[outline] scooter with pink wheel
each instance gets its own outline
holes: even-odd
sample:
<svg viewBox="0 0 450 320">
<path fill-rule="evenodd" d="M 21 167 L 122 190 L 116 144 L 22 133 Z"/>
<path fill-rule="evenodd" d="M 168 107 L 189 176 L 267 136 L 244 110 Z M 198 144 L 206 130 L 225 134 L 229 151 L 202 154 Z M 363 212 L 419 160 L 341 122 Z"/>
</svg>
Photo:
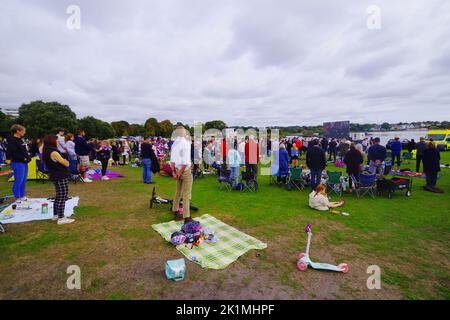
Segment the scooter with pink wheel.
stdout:
<svg viewBox="0 0 450 320">
<path fill-rule="evenodd" d="M 334 265 L 326 263 L 321 263 L 313 262 L 310 258 L 309 254 L 311 242 L 312 235 L 311 228 L 311 224 L 308 224 L 305 229 L 305 231 L 308 235 L 306 253 L 301 253 L 298 260 L 297 264 L 297 268 L 301 271 L 305 271 L 309 266 L 314 269 L 321 270 L 325 270 L 338 272 L 347 273 L 348 271 L 348 264 L 344 263 L 338 265 Z"/>
</svg>

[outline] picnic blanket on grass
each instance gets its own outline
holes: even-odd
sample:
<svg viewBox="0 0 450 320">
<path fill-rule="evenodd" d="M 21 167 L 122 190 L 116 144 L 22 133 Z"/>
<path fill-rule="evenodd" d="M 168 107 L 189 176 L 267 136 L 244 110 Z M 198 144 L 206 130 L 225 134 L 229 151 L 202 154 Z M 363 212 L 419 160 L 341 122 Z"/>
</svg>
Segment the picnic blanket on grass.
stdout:
<svg viewBox="0 0 450 320">
<path fill-rule="evenodd" d="M 12 209 L 12 204 L 5 208 L 0 214 L 0 222 L 4 224 L 18 223 L 22 222 L 26 222 L 38 220 L 47 220 L 52 219 L 53 215 L 53 207 L 54 203 L 52 201 L 45 198 L 31 198 L 27 201 L 19 204 L 15 210 Z M 67 218 L 74 214 L 74 207 L 78 206 L 79 197 L 74 197 L 66 201 L 65 211 L 64 213 Z M 48 214 L 41 214 L 41 207 L 42 203 L 48 203 Z"/>
<path fill-rule="evenodd" d="M 100 179 L 102 178 L 101 169 L 97 169 L 93 170 L 89 170 L 87 173 L 90 178 L 95 179 Z M 120 178 L 125 176 L 122 174 L 120 174 L 110 170 L 107 170 L 106 173 L 106 175 L 109 179 Z"/>
<path fill-rule="evenodd" d="M 207 214 L 194 219 L 201 223 L 203 229 L 211 229 L 219 242 L 214 243 L 202 242 L 200 246 L 191 248 L 184 244 L 177 246 L 177 250 L 181 252 L 186 258 L 198 264 L 203 268 L 218 269 L 223 269 L 235 261 L 241 256 L 251 249 L 265 249 L 267 245 L 259 240 L 248 235 L 242 232 Z M 182 229 L 183 221 L 172 221 L 170 222 L 152 225 L 152 228 L 160 234 L 165 240 L 170 242 L 173 233 Z"/>
</svg>

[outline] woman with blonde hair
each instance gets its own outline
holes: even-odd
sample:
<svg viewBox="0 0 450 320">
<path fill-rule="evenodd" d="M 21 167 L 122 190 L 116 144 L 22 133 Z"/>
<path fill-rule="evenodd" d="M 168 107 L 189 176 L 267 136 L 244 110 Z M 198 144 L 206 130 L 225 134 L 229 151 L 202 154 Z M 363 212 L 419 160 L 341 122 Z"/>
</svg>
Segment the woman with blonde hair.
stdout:
<svg viewBox="0 0 450 320">
<path fill-rule="evenodd" d="M 319 184 L 316 189 L 316 190 L 311 192 L 309 196 L 309 206 L 314 209 L 321 211 L 326 211 L 330 209 L 330 208 L 334 208 L 342 206 L 344 204 L 343 200 L 335 202 L 330 202 L 327 195 L 326 190 L 326 186 L 323 184 Z"/>
</svg>

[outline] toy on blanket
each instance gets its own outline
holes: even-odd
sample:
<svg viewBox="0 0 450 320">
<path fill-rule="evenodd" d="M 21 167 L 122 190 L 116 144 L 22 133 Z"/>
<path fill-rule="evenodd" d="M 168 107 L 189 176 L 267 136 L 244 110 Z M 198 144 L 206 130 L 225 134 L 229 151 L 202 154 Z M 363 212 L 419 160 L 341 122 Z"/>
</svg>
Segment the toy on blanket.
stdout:
<svg viewBox="0 0 450 320">
<path fill-rule="evenodd" d="M 203 230 L 201 225 L 198 221 L 192 220 L 182 226 L 181 231 L 174 232 L 171 236 L 171 243 L 176 246 L 184 244 L 192 249 L 193 247 L 197 247 L 201 245 L 202 241 L 209 243 L 213 243 L 217 242 L 217 238 L 214 236 L 214 232 L 208 228 Z"/>
</svg>

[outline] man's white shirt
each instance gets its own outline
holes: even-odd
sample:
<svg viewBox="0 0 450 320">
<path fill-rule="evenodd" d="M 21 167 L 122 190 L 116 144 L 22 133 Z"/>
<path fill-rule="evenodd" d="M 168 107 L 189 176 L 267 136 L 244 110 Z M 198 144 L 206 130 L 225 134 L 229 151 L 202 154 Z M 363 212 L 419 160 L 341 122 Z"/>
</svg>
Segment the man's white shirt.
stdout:
<svg viewBox="0 0 450 320">
<path fill-rule="evenodd" d="M 187 169 L 191 167 L 191 143 L 185 138 L 180 137 L 176 138 L 173 144 L 171 149 L 171 153 L 170 162 L 175 164 L 175 168 L 180 169 L 182 168 L 182 166 L 186 165 L 186 169 Z"/>
</svg>

